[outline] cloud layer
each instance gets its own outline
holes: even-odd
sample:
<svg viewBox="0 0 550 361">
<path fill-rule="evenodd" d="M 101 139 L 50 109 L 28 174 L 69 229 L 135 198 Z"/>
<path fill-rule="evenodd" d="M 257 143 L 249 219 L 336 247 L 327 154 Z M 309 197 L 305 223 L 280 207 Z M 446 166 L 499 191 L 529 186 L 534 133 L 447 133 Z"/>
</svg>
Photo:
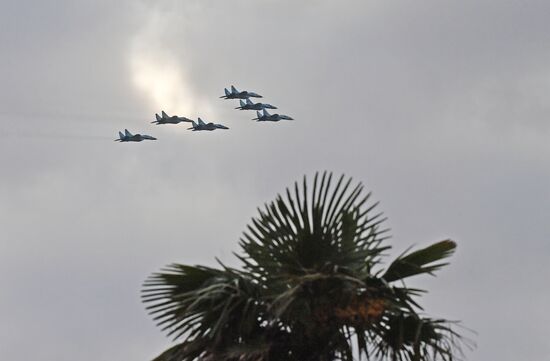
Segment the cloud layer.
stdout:
<svg viewBox="0 0 550 361">
<path fill-rule="evenodd" d="M 550 332 L 549 294 L 544 266 L 549 254 L 550 178 L 549 112 L 550 62 L 548 14 L 550 5 L 545 2 L 458 1 L 454 2 L 312 1 L 251 1 L 121 2 L 60 3 L 55 7 L 37 1 L 6 3 L 0 15 L 4 29 L 0 35 L 0 105 L 0 166 L 0 282 L 7 288 L 0 300 L 0 359 L 75 360 L 150 359 L 169 344 L 144 312 L 138 294 L 144 277 L 168 263 L 214 264 L 214 256 L 236 265 L 232 252 L 237 249 L 238 238 L 255 209 L 303 175 L 326 169 L 345 173 L 367 184 L 388 216 L 396 254 L 412 243 L 419 245 L 449 237 L 460 245 L 451 265 L 436 278 L 415 280 L 414 284 L 430 289 L 425 301 L 428 314 L 460 320 L 477 332 L 478 349 L 466 355 L 469 360 L 542 360 L 550 357 L 550 348 L 542 338 Z M 253 114 L 234 110 L 235 102 L 218 99 L 229 84 L 260 93 L 296 122 L 262 125 L 250 120 Z M 181 126 L 155 126 L 149 123 L 160 110 L 229 125 L 230 132 L 190 133 Z M 121 145 L 112 141 L 120 128 L 158 136 L 159 142 Z"/>
</svg>

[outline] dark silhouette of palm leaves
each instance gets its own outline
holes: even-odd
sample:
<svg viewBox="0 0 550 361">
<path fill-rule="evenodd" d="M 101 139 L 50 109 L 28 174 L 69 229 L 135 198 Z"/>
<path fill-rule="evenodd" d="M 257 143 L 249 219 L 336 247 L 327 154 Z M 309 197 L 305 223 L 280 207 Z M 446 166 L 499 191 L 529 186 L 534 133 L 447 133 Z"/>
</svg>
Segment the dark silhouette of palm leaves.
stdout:
<svg viewBox="0 0 550 361">
<path fill-rule="evenodd" d="M 263 360 L 308 361 L 353 360 L 354 352 L 369 360 L 452 360 L 460 351 L 461 337 L 453 330 L 453 322 L 423 317 L 417 299 L 424 291 L 405 287 L 402 279 L 421 274 L 431 274 L 447 264 L 441 261 L 450 256 L 457 245 L 453 241 L 445 240 L 419 250 L 402 254 L 384 271 L 381 265 L 383 252 L 391 247 L 384 245 L 389 230 L 382 226 L 385 218 L 375 210 L 377 203 L 370 202 L 370 193 L 363 195 L 363 185 L 343 176 L 333 180 L 332 173 L 315 174 L 312 185 L 305 179 L 263 207 L 245 231 L 240 242 L 242 252 L 235 255 L 244 263 L 241 271 L 223 265 L 218 269 L 200 266 L 171 265 L 150 277 L 144 284 L 143 299 L 158 325 L 172 337 L 183 341 L 160 355 L 155 361 L 188 361 L 195 360 L 256 361 Z"/>
</svg>

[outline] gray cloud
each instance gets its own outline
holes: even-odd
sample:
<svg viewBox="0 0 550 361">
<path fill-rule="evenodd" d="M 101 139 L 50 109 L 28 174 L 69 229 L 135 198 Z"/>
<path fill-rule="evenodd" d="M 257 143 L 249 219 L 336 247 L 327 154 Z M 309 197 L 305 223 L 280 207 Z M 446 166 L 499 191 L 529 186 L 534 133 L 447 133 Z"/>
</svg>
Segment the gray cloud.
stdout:
<svg viewBox="0 0 550 361">
<path fill-rule="evenodd" d="M 458 240 L 459 250 L 450 267 L 435 278 L 412 282 L 431 291 L 425 299 L 428 314 L 456 319 L 479 332 L 476 351 L 467 353 L 468 360 L 541 360 L 549 357 L 550 350 L 541 337 L 550 331 L 546 309 L 550 294 L 544 287 L 549 234 L 546 220 L 550 214 L 548 123 L 549 58 L 546 2 L 403 2 L 325 1 L 141 2 L 62 2 L 55 6 L 30 1 L 5 3 L 0 16 L 5 31 L 0 34 L 0 78 L 4 87 L 0 94 L 0 162 L 2 173 L 0 180 L 0 282 L 7 288 L 0 300 L 0 358 L 15 360 L 41 359 L 74 360 L 149 359 L 169 344 L 145 314 L 139 300 L 140 283 L 151 272 L 170 262 L 214 264 L 214 256 L 237 265 L 231 252 L 237 249 L 237 239 L 257 207 L 303 175 L 326 169 L 343 172 L 365 182 L 388 215 L 396 254 L 412 243 L 422 244 L 448 237 Z M 282 112 L 297 118 L 293 123 L 256 124 L 250 113 L 234 111 L 235 102 L 217 99 L 230 84 L 260 92 Z M 154 126 L 148 123 L 159 110 L 228 124 L 230 131 L 193 134 L 178 126 Z M 113 143 L 117 131 L 124 128 L 158 136 L 159 142 L 138 144 Z"/>
</svg>

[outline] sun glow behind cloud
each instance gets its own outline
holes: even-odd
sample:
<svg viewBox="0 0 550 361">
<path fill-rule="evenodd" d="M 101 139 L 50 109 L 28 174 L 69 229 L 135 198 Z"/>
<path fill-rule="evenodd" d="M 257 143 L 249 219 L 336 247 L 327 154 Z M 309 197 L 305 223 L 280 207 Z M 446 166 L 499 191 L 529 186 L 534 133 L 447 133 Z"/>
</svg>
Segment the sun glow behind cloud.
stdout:
<svg viewBox="0 0 550 361">
<path fill-rule="evenodd" d="M 167 32 L 166 24 L 170 24 L 169 15 L 161 13 L 159 9 L 147 9 L 146 14 L 143 18 L 145 24 L 140 32 L 136 34 L 130 49 L 129 62 L 133 84 L 146 96 L 157 111 L 165 110 L 170 114 L 174 113 L 180 115 L 188 116 L 194 112 L 195 105 L 192 93 L 186 85 L 184 70 L 176 55 L 167 46 L 163 46 L 163 35 Z"/>
</svg>

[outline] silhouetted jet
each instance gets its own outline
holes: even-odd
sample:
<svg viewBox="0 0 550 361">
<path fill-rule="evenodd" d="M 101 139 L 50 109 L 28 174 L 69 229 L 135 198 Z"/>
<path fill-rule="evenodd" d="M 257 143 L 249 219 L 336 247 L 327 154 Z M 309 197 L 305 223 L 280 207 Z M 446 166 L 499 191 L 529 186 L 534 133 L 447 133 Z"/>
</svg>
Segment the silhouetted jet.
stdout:
<svg viewBox="0 0 550 361">
<path fill-rule="evenodd" d="M 162 116 L 160 116 L 157 114 L 155 114 L 157 120 L 150 123 L 157 124 L 177 124 L 181 122 L 192 122 L 192 120 L 188 118 L 184 117 L 180 117 L 175 115 L 173 116 L 169 116 L 163 111 L 161 112 Z"/>
<path fill-rule="evenodd" d="M 225 94 L 225 96 L 221 96 L 220 98 L 229 99 L 248 99 L 249 97 L 253 97 L 262 98 L 262 96 L 258 94 L 253 92 L 243 91 L 238 91 L 232 84 L 230 92 L 227 88 L 224 88 Z"/>
<path fill-rule="evenodd" d="M 123 133 L 119 131 L 119 139 L 115 139 L 115 141 L 124 142 L 140 142 L 143 140 L 157 140 L 157 138 L 147 135 L 136 134 L 134 135 L 130 133 L 126 128 L 124 135 Z"/>
<path fill-rule="evenodd" d="M 294 120 L 294 119 L 286 115 L 272 114 L 272 115 L 268 113 L 264 108 L 262 113 L 258 111 L 257 112 L 257 118 L 253 118 L 253 120 L 262 121 L 272 121 L 274 122 L 282 120 Z"/>
<path fill-rule="evenodd" d="M 246 101 L 242 100 L 240 100 L 240 107 L 235 108 L 235 109 L 246 110 L 255 110 L 272 109 L 276 109 L 278 108 L 270 104 L 262 103 L 253 103 L 250 99 L 246 99 Z"/>
<path fill-rule="evenodd" d="M 200 117 L 198 119 L 198 123 L 192 121 L 192 125 L 194 125 L 190 128 L 188 128 L 189 130 L 198 131 L 206 130 L 208 131 L 212 131 L 216 129 L 229 129 L 229 128 L 221 124 L 216 124 L 211 122 L 209 123 L 204 123 Z"/>
</svg>

